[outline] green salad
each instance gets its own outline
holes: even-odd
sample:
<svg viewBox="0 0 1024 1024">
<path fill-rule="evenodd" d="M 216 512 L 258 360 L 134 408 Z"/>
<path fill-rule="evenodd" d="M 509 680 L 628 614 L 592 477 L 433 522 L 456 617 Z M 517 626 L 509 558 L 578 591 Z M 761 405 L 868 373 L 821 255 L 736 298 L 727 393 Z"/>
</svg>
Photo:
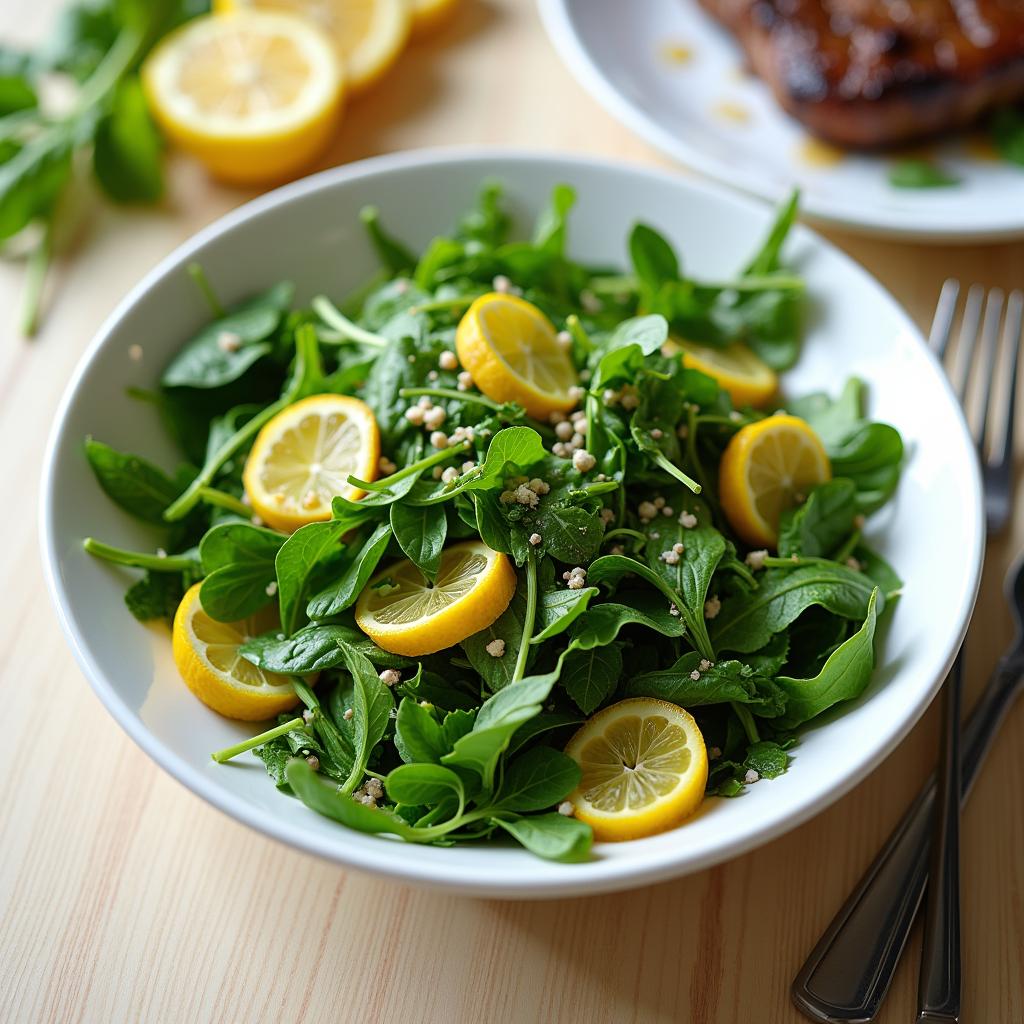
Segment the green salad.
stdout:
<svg viewBox="0 0 1024 1024">
<path fill-rule="evenodd" d="M 198 266 L 191 269 L 212 317 L 166 367 L 156 390 L 131 392 L 158 416 L 180 449 L 180 465 L 168 471 L 90 437 L 84 449 L 101 487 L 123 510 L 164 530 L 159 550 L 135 553 L 89 538 L 84 545 L 93 556 L 139 571 L 125 598 L 136 619 L 171 619 L 175 661 L 188 688 L 222 715 L 261 722 L 250 739 L 213 755 L 220 762 L 252 751 L 279 789 L 349 828 L 435 845 L 510 836 L 542 858 L 586 860 L 593 840 L 641 837 L 680 824 L 706 795 L 732 797 L 787 770 L 800 727 L 866 690 L 874 668 L 876 623 L 901 586 L 894 572 L 862 539 L 863 522 L 895 492 L 904 452 L 898 431 L 865 417 L 865 385 L 852 378 L 833 393 L 778 397 L 775 376 L 799 358 L 805 297 L 803 280 L 785 267 L 782 251 L 797 205 L 784 204 L 763 245 L 729 281 L 693 279 L 656 228 L 638 223 L 628 237 L 629 268 L 586 265 L 568 256 L 567 227 L 575 193 L 559 185 L 527 240 L 514 239 L 500 186 L 488 182 L 454 229 L 416 254 L 386 230 L 374 208 L 361 215 L 382 270 L 353 296 L 293 310 L 293 284 L 282 281 L 228 309 Z"/>
</svg>

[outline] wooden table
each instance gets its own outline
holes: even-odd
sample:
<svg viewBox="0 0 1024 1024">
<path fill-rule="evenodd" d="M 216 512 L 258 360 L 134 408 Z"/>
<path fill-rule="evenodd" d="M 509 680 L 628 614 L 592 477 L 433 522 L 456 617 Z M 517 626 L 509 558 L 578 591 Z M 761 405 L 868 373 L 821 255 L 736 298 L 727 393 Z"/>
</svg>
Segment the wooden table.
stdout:
<svg viewBox="0 0 1024 1024">
<path fill-rule="evenodd" d="M 801 960 L 899 816 L 934 761 L 937 714 L 929 713 L 910 738 L 855 790 L 809 824 L 745 857 L 682 880 L 615 896 L 550 903 L 507 903 L 470 900 L 378 881 L 279 846 L 212 810 L 155 767 L 122 733 L 88 688 L 60 634 L 39 569 L 36 498 L 44 441 L 64 383 L 96 328 L 139 276 L 195 230 L 249 197 L 211 184 L 186 160 L 173 161 L 171 196 L 157 211 L 90 209 L 51 281 L 52 309 L 41 337 L 28 345 L 10 327 L 22 275 L 5 264 L 0 270 L 0 456 L 6 499 L 0 507 L 2 602 L 0 649 L 5 756 L 0 785 L 0 1017 L 7 1021 L 405 1021 L 716 1022 L 741 1024 L 801 1021 L 789 1002 L 788 985 Z M 412 49 L 372 97 L 353 104 L 331 163 L 409 147 L 462 142 L 516 144 L 604 154 L 660 165 L 665 160 L 602 112 L 559 63 L 528 0 L 466 0 L 460 21 Z M 988 1024 L 1024 1020 L 1024 804 L 1014 782 L 1023 767 L 1024 714 L 1019 707 L 1000 739 L 964 817 L 965 1020 Z M 945 275 L 1008 286 L 1024 284 L 1024 246 L 925 248 L 833 235 L 834 239 L 878 276 L 924 325 Z M 976 693 L 1010 634 L 998 588 L 1009 558 L 1024 540 L 1024 516 L 990 549 L 969 656 L 969 697 Z M 0 38 L 39 38 L 50 25 L 59 0 L 4 4 Z M 880 1020 L 899 1023 L 913 1019 L 918 963 L 916 936 Z"/>
</svg>

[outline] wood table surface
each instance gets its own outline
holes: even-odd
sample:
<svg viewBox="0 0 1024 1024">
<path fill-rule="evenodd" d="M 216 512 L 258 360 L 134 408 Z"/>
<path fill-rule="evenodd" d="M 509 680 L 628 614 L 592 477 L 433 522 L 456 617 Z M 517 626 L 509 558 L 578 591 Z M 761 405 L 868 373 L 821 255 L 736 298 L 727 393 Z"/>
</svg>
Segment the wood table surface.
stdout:
<svg viewBox="0 0 1024 1024">
<path fill-rule="evenodd" d="M 90 337 L 126 290 L 173 247 L 250 195 L 211 184 L 187 159 L 172 158 L 169 198 L 156 210 L 118 210 L 90 201 L 51 280 L 45 330 L 28 344 L 13 330 L 21 270 L 0 265 L 0 471 L 7 499 L 0 505 L 0 690 L 5 752 L 0 780 L 0 1019 L 7 1021 L 152 1021 L 566 1022 L 683 1021 L 744 1024 L 799 1021 L 787 994 L 792 975 L 932 767 L 936 746 L 935 708 L 869 777 L 813 821 L 747 856 L 677 881 L 611 896 L 539 904 L 475 900 L 379 881 L 277 845 L 207 806 L 158 768 L 125 736 L 93 695 L 64 641 L 43 582 L 38 544 L 37 495 L 44 443 L 59 396 Z M 353 103 L 327 165 L 400 149 L 450 143 L 515 144 L 597 154 L 662 166 L 667 162 L 598 107 L 558 61 L 529 0 L 465 0 L 458 20 L 408 50 L 396 71 L 370 96 Z M 1024 802 L 1016 785 L 1024 764 L 1024 709 L 1018 708 L 1005 727 L 963 818 L 965 1021 L 1002 1024 L 1024 1021 Z M 881 280 L 923 325 L 946 275 L 1007 287 L 1024 284 L 1024 244 L 952 248 L 898 244 L 828 233 Z M 968 657 L 968 704 L 979 690 L 1011 632 L 999 589 L 1007 563 L 1024 539 L 1024 515 L 990 547 Z M 60 0 L 5 0 L 0 11 L 0 39 L 31 41 L 49 30 Z M 915 1011 L 919 940 L 916 933 L 879 1020 L 909 1023 Z M 935 551 L 936 562 L 958 557 L 957 551 Z"/>
</svg>

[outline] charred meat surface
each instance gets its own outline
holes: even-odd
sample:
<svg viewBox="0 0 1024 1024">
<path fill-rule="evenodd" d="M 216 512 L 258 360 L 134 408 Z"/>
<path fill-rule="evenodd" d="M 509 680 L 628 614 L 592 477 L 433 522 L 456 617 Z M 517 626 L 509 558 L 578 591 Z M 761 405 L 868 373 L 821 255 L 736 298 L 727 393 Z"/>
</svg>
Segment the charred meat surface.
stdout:
<svg viewBox="0 0 1024 1024">
<path fill-rule="evenodd" d="M 1024 97 L 1024 0 L 700 0 L 701 4 L 738 37 L 752 70 L 769 84 L 782 106 L 815 134 L 831 143 L 858 148 L 877 148 L 908 142 L 968 125 L 992 107 Z"/>
</svg>

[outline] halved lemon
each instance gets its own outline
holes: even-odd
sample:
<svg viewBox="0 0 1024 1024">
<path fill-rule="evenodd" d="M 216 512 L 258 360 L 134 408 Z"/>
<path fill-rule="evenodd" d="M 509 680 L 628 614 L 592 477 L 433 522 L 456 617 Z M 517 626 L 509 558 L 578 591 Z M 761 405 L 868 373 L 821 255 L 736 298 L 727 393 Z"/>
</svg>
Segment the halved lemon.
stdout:
<svg viewBox="0 0 1024 1024">
<path fill-rule="evenodd" d="M 354 90 L 362 90 L 377 81 L 395 62 L 408 38 L 413 18 L 410 0 L 215 0 L 214 11 L 261 10 L 284 12 L 301 17 L 324 32 L 332 41 L 345 67 L 347 85 Z"/>
<path fill-rule="evenodd" d="M 226 717 L 247 721 L 263 721 L 293 707 L 299 702 L 288 677 L 263 671 L 239 656 L 238 648 L 246 640 L 280 626 L 275 604 L 270 605 L 248 619 L 231 623 L 216 622 L 204 612 L 200 599 L 201 583 L 196 583 L 184 596 L 174 618 L 172 633 L 172 646 L 175 663 L 186 685 L 203 703 Z"/>
<path fill-rule="evenodd" d="M 776 373 L 745 345 L 735 343 L 724 348 L 706 346 L 683 339 L 670 338 L 662 351 L 682 352 L 684 365 L 697 370 L 715 379 L 728 394 L 736 407 L 749 406 L 760 407 L 766 404 L 776 392 L 778 381 Z"/>
<path fill-rule="evenodd" d="M 436 580 L 432 585 L 412 562 L 405 560 L 390 566 L 375 576 L 363 590 L 355 606 L 356 624 L 384 650 L 407 656 L 420 656 L 449 648 L 491 625 L 508 607 L 516 588 L 516 573 L 508 558 L 478 541 L 467 541 L 448 548 L 443 552 Z"/>
<path fill-rule="evenodd" d="M 578 401 L 569 391 L 578 383 L 577 374 L 567 351 L 559 344 L 554 326 L 536 306 L 516 296 L 493 292 L 481 296 L 473 302 L 457 326 L 456 347 L 459 360 L 482 393 L 498 402 L 517 402 L 534 418 L 545 418 L 552 412 L 570 410 Z"/>
<path fill-rule="evenodd" d="M 284 409 L 269 421 L 257 435 L 243 472 L 244 487 L 254 510 L 269 525 L 279 530 L 292 531 L 307 523 L 330 519 L 332 498 L 340 494 L 354 501 L 366 492 L 348 483 L 349 474 L 369 482 L 376 477 L 380 456 L 379 428 L 371 409 L 361 400 L 344 395 L 322 394 L 311 396 Z"/>
<path fill-rule="evenodd" d="M 794 506 L 815 486 L 831 479 L 831 465 L 823 444 L 811 427 L 804 420 L 785 414 L 777 414 L 739 429 L 730 441 L 721 458 L 719 480 L 721 505 L 726 517 L 742 539 L 752 546 L 774 547 L 777 542 L 780 517 L 785 510 Z"/>
<path fill-rule="evenodd" d="M 576 817 L 590 825 L 597 840 L 614 841 L 641 838 L 673 828 L 694 813 L 702 801 L 709 773 L 704 740 L 692 716 L 681 707 L 656 699 L 631 697 L 598 712 L 571 738 L 565 752 L 579 764 L 582 774 L 577 790 L 569 797 Z"/>
<path fill-rule="evenodd" d="M 446 21 L 458 4 L 459 0 L 412 0 L 413 33 L 418 35 L 432 31 Z"/>
<path fill-rule="evenodd" d="M 342 63 L 329 39 L 318 28 L 294 16 L 259 12 L 241 12 L 223 16 L 208 15 L 191 20 L 161 41 L 145 62 L 141 73 L 150 107 L 167 136 L 202 162 L 215 176 L 233 183 L 262 183 L 278 180 L 304 168 L 324 147 L 336 130 L 344 92 Z"/>
</svg>

